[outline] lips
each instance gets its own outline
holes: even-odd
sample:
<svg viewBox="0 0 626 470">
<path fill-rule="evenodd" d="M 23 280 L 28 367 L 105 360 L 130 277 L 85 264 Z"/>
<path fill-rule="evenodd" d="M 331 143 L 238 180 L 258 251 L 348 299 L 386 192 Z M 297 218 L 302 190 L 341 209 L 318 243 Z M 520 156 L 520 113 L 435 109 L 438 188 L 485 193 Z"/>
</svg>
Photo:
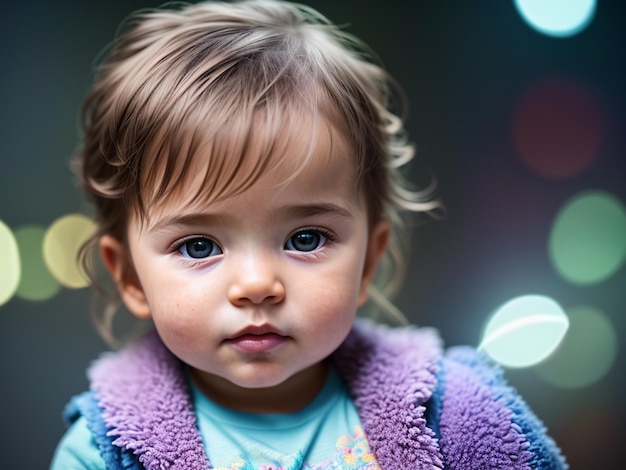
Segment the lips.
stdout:
<svg viewBox="0 0 626 470">
<path fill-rule="evenodd" d="M 258 353 L 269 352 L 277 348 L 287 341 L 288 337 L 283 334 L 280 330 L 270 325 L 262 325 L 260 326 L 249 326 L 241 330 L 226 340 L 227 343 L 242 351 L 252 353 Z"/>
</svg>

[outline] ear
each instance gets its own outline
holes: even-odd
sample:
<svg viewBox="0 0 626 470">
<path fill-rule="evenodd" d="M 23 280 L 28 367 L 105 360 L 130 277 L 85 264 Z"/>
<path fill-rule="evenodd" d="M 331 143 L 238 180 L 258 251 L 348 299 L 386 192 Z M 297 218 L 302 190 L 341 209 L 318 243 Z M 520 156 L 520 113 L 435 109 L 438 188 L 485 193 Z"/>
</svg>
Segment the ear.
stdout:
<svg viewBox="0 0 626 470">
<path fill-rule="evenodd" d="M 130 254 L 124 243 L 109 235 L 103 235 L 99 241 L 100 254 L 104 263 L 115 283 L 122 300 L 131 313 L 140 318 L 149 318 L 151 315 L 149 306 L 147 302 L 145 294 L 134 269 L 131 262 Z"/>
<path fill-rule="evenodd" d="M 386 220 L 382 220 L 374 226 L 369 237 L 366 255 L 359 292 L 358 301 L 358 306 L 361 307 L 368 300 L 369 294 L 368 289 L 373 279 L 380 260 L 387 248 L 391 231 L 389 222 Z"/>
</svg>

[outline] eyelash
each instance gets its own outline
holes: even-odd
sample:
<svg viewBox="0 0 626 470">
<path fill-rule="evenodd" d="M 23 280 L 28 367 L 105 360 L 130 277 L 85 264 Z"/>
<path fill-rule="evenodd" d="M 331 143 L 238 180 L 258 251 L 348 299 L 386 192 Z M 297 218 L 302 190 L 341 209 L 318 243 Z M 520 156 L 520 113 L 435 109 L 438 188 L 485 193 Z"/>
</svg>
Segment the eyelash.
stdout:
<svg viewBox="0 0 626 470">
<path fill-rule="evenodd" d="M 325 238 L 326 242 L 320 247 L 310 252 L 296 251 L 298 253 L 301 255 L 315 256 L 320 249 L 332 244 L 338 240 L 335 234 L 326 228 L 315 226 L 310 227 L 305 227 L 299 228 L 291 233 L 287 238 L 283 246 L 285 246 L 290 239 L 295 235 L 299 233 L 309 231 L 313 232 L 317 232 Z M 289 251 L 293 251 L 295 250 L 286 250 Z"/>
<path fill-rule="evenodd" d="M 207 240 L 216 245 L 216 246 L 223 254 L 223 250 L 219 243 L 218 243 L 212 238 L 205 235 L 191 235 L 181 238 L 183 239 L 178 240 L 171 245 L 170 250 L 172 252 L 179 255 L 183 259 L 190 262 L 196 263 L 200 261 L 205 261 L 218 255 L 210 256 L 206 258 L 197 258 L 195 259 L 190 257 L 188 258 L 184 256 L 180 253 L 180 249 L 187 243 L 192 240 L 199 239 L 203 239 Z"/>
</svg>

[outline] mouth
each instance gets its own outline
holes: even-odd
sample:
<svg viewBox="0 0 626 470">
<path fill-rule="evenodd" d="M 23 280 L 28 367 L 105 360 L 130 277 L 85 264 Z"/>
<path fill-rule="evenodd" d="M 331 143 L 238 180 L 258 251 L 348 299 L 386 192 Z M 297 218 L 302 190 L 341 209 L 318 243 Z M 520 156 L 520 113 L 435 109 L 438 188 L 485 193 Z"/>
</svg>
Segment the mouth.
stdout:
<svg viewBox="0 0 626 470">
<path fill-rule="evenodd" d="M 241 330 L 225 340 L 225 343 L 230 345 L 244 352 L 253 353 L 258 353 L 269 352 L 279 347 L 287 341 L 289 338 L 276 328 L 269 325 L 262 325 L 260 326 L 250 326 Z"/>
</svg>

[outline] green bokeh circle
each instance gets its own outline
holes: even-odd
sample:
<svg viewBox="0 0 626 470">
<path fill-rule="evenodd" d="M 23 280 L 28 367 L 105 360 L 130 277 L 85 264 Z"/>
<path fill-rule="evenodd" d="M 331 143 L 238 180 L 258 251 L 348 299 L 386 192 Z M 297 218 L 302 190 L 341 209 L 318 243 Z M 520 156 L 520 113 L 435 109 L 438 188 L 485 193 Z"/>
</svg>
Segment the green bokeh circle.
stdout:
<svg viewBox="0 0 626 470">
<path fill-rule="evenodd" d="M 563 278 L 575 284 L 586 285 L 602 282 L 615 273 L 626 259 L 626 211 L 621 201 L 609 193 L 601 191 L 587 191 L 577 195 L 566 202 L 554 221 L 549 240 L 549 255 L 556 270 Z"/>
</svg>

